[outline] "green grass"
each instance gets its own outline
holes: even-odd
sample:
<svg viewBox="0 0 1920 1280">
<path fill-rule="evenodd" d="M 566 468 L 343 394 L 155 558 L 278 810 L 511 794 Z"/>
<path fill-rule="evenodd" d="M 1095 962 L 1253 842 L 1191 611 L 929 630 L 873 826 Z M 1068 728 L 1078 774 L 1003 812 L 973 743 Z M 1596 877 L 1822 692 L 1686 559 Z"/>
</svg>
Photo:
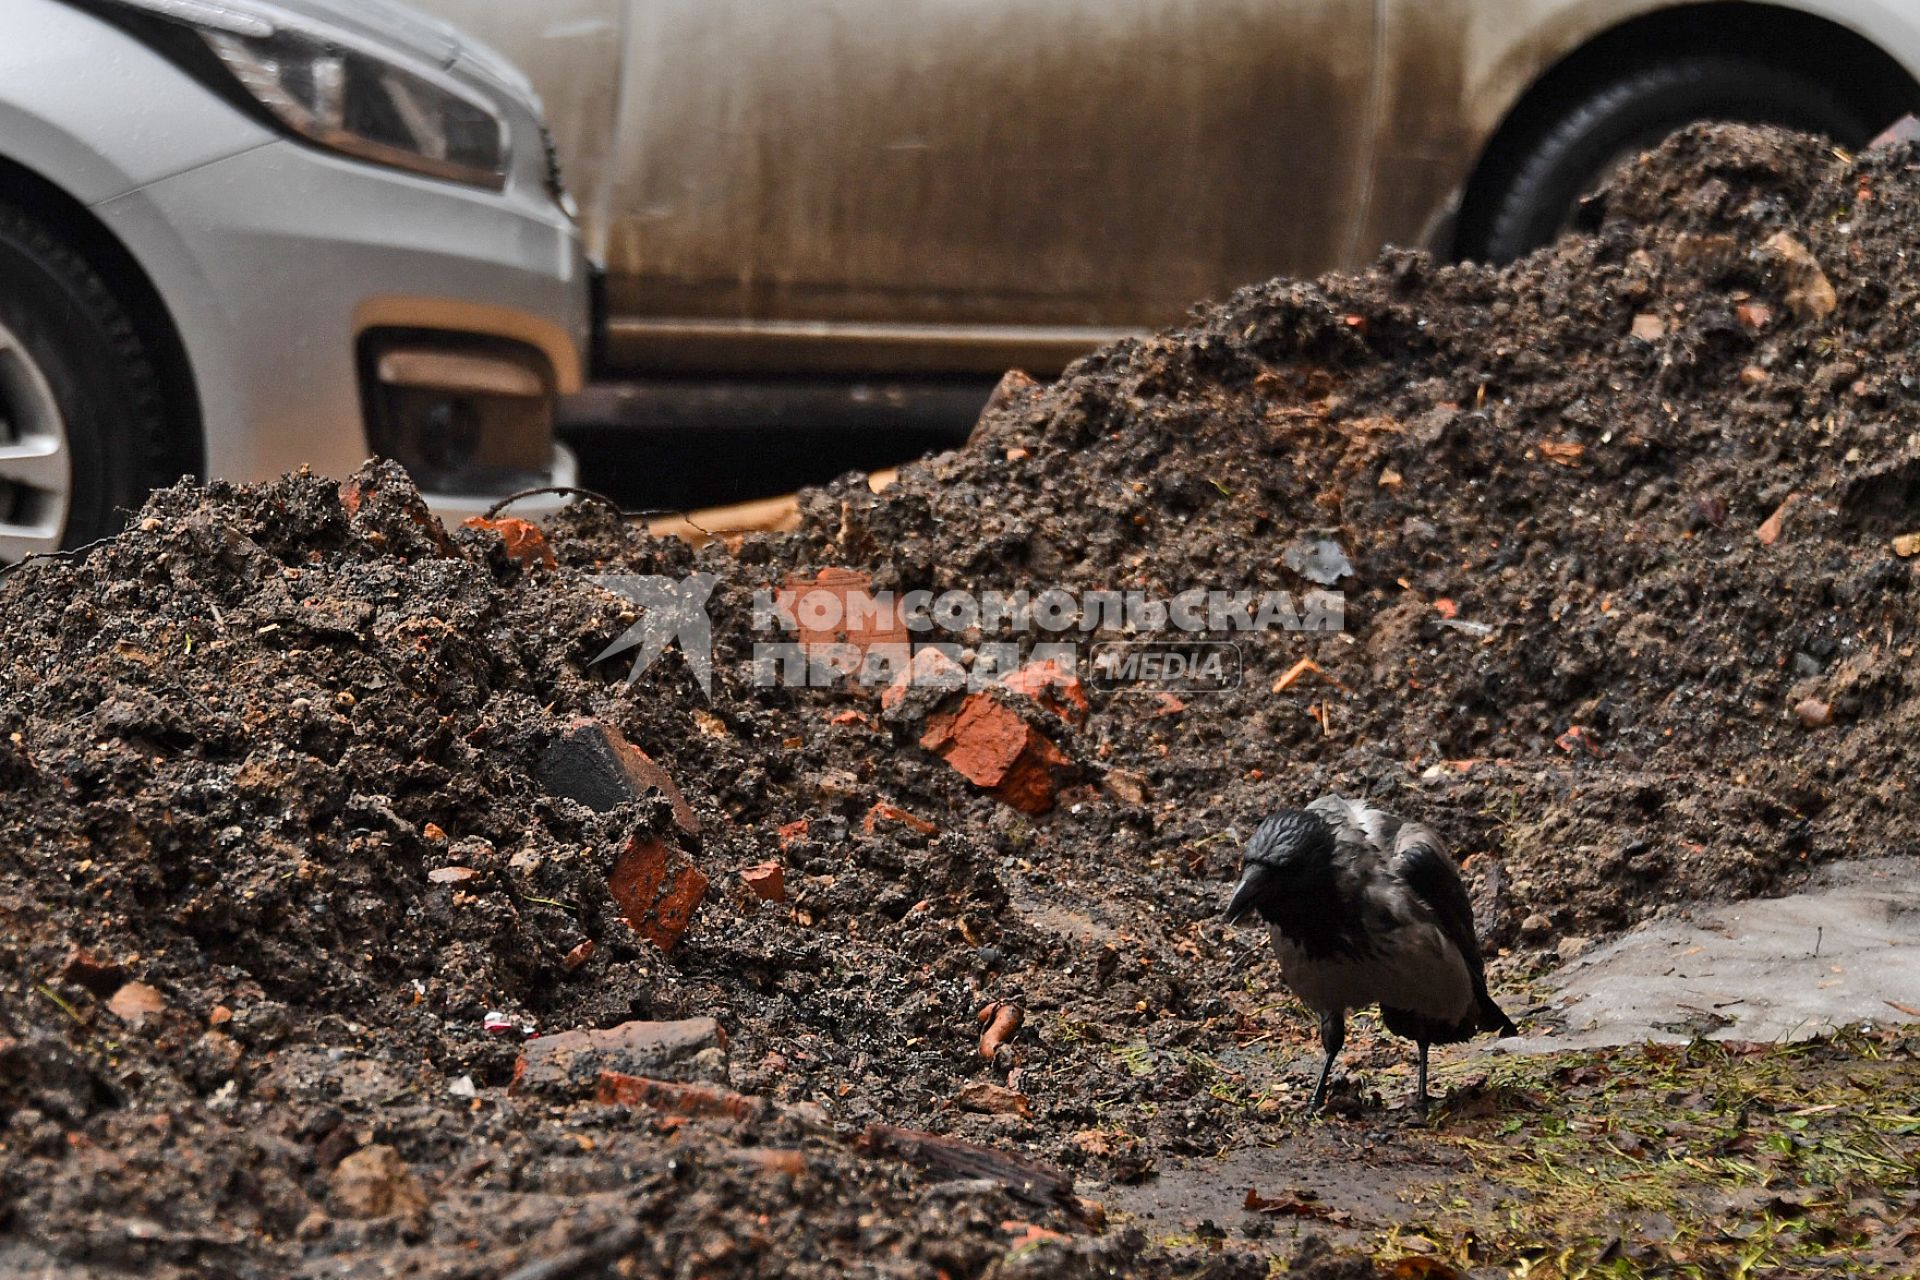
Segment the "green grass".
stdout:
<svg viewBox="0 0 1920 1280">
<path fill-rule="evenodd" d="M 1794 1046 L 1731 1047 L 1712 1042 L 1461 1064 L 1445 1073 L 1486 1077 L 1457 1096 L 1432 1135 L 1496 1191 L 1491 1197 L 1417 1206 L 1426 1219 L 1403 1227 L 1436 1243 L 1450 1262 L 1461 1268 L 1495 1266 L 1524 1277 L 1738 1277 L 1781 1274 L 1862 1275 L 1885 1273 L 1855 1254 L 1920 1202 L 1920 1038 L 1856 1033 Z"/>
</svg>

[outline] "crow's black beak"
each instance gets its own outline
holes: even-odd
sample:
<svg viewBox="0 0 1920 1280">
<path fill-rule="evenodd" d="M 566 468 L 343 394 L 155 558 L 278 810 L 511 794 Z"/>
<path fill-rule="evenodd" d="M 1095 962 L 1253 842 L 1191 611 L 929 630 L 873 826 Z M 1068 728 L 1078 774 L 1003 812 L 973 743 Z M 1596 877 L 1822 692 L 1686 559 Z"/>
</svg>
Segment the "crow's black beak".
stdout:
<svg viewBox="0 0 1920 1280">
<path fill-rule="evenodd" d="M 1224 914 L 1225 924 L 1234 925 L 1245 915 L 1256 908 L 1259 902 L 1269 891 L 1277 877 L 1272 869 L 1260 863 L 1248 863 L 1244 870 Z"/>
</svg>

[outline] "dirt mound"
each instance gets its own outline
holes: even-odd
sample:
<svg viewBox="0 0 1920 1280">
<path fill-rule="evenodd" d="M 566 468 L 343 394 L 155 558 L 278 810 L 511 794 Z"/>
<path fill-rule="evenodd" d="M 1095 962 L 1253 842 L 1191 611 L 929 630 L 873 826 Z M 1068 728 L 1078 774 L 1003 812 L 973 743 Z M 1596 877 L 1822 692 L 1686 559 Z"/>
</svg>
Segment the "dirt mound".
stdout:
<svg viewBox="0 0 1920 1280">
<path fill-rule="evenodd" d="M 1623 925 L 1661 903 L 1763 891 L 1805 859 L 1916 845 L 1902 774 L 1914 713 L 1910 626 L 1920 474 L 1904 409 L 1915 384 L 1920 288 L 1908 266 L 1915 172 L 1908 150 L 1853 159 L 1796 135 L 1719 128 L 1686 133 L 1635 166 L 1599 201 L 1597 230 L 1499 273 L 1392 253 L 1369 275 L 1258 285 L 1195 315 L 1192 327 L 1117 346 L 1080 364 L 1056 387 L 1023 389 L 985 418 L 969 448 L 913 471 L 881 499 L 850 488 L 814 501 L 802 536 L 808 558 L 898 573 L 934 590 L 1014 579 L 1174 593 L 1190 585 L 1313 587 L 1286 562 L 1300 538 L 1331 538 L 1350 558 L 1344 635 L 1243 646 L 1245 682 L 1170 729 L 1118 699 L 1097 708 L 1087 735 L 1179 805 L 1153 818 L 1148 857 L 1323 786 L 1344 786 L 1438 815 L 1460 849 L 1507 865 L 1494 933 L 1508 941 L 1528 915 L 1576 933 Z M 1272 686 L 1305 653 L 1320 671 L 1276 697 Z M 1226 874 L 1231 847 L 1209 859 L 1209 877 Z"/>
<path fill-rule="evenodd" d="M 1264 1274 L 1265 1264 L 1203 1222 L 1185 1249 L 1099 1217 L 1081 1196 L 1290 1126 L 1313 1056 L 1257 940 L 1216 923 L 1242 836 L 1265 810 L 1335 787 L 1427 816 L 1465 857 L 1499 981 L 1517 981 L 1546 951 L 1673 904 L 1767 891 L 1813 860 L 1915 848 L 1907 776 L 1920 463 L 1908 426 L 1920 289 L 1908 270 L 1920 157 L 1906 149 L 1854 159 L 1792 135 L 1719 128 L 1687 133 L 1633 167 L 1588 210 L 1592 231 L 1500 272 L 1392 253 L 1366 275 L 1254 286 L 1174 330 L 1090 356 L 1051 388 L 1008 382 L 966 449 L 909 469 L 881 496 L 852 481 L 806 495 L 799 531 L 688 550 L 576 505 L 542 543 L 517 528 L 441 531 L 397 472 L 164 492 L 111 544 L 7 575 L 0 685 L 0 1266 L 174 1274 L 586 1274 L 622 1259 L 633 1273 L 835 1274 L 864 1259 L 903 1275 Z M 970 689 L 766 685 L 755 594 L 826 582 L 903 592 L 1343 592 L 1341 631 L 1207 631 L 1235 648 L 1239 683 L 1218 693 L 1104 685 L 994 655 L 994 643 L 1136 644 L 1152 637 L 1105 613 L 1092 631 L 955 626 L 950 663 Z M 594 575 L 712 576 L 713 693 L 673 649 L 638 675 L 600 654 L 644 611 Z M 524 1033 L 709 1016 L 725 1031 L 650 1079 L 663 1031 L 630 1027 L 631 1059 L 583 1070 L 557 1095 L 511 1082 Z M 557 776 L 555 746 L 580 733 L 618 743 L 590 790 Z M 1366 1142 L 1388 1121 L 1350 1077 L 1337 1098 Z M 1356 1064 L 1400 1062 L 1358 1030 Z"/>
<path fill-rule="evenodd" d="M 611 846 L 593 816 L 541 796 L 532 780 L 534 755 L 555 727 L 550 705 L 587 705 L 578 654 L 610 620 L 609 602 L 577 594 L 538 603 L 507 581 L 515 576 L 474 532 L 450 545 L 401 472 L 382 468 L 356 479 L 351 514 L 333 482 L 302 476 L 253 491 L 175 489 L 153 499 L 132 531 L 79 561 L 32 564 L 14 574 L 4 699 L 8 731 L 25 730 L 6 809 L 18 909 L 76 922 L 72 943 L 102 960 L 138 951 L 145 980 L 190 986 L 197 1017 L 220 1003 L 318 1008 L 349 1015 L 414 1003 L 417 978 L 431 1001 L 475 1022 L 495 1003 L 537 1004 L 573 946 L 603 930 Z M 539 897 L 578 901 L 581 912 L 543 905 Z"/>
</svg>

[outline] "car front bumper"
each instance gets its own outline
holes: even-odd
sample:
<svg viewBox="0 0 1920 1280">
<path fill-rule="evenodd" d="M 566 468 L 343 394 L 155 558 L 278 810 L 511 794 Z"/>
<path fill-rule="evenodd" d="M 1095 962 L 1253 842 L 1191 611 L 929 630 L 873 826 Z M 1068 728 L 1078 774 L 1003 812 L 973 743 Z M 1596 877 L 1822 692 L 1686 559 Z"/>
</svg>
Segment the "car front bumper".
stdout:
<svg viewBox="0 0 1920 1280">
<path fill-rule="evenodd" d="M 515 456 L 517 466 L 415 472 L 431 504 L 445 516 L 471 515 L 532 480 L 561 486 L 576 482 L 573 460 L 551 437 L 553 401 L 583 385 L 590 333 L 590 273 L 578 229 L 540 184 L 514 181 L 504 192 L 484 191 L 359 163 L 289 141 L 274 141 L 127 193 L 94 208 L 152 278 L 184 345 L 199 396 L 209 476 L 258 481 L 304 466 L 343 476 L 383 446 L 381 418 L 397 400 L 384 394 L 381 369 L 413 369 L 411 394 L 449 368 L 480 372 L 447 395 L 537 395 L 544 411 L 470 414 L 461 438 L 540 431 L 542 437 L 492 441 Z M 539 388 L 504 386 L 475 364 L 502 354 L 537 380 Z M 441 352 L 457 360 L 394 362 L 380 358 L 390 346 Z M 464 447 L 454 439 L 432 441 L 440 456 Z M 412 429 L 414 442 L 435 432 L 431 422 Z"/>
</svg>

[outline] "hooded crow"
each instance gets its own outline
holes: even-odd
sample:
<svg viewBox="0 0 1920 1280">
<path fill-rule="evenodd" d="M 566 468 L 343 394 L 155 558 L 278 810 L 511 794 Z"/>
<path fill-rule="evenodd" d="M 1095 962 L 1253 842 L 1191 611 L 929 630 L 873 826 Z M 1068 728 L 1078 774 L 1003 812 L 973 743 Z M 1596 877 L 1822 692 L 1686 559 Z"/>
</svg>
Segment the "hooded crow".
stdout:
<svg viewBox="0 0 1920 1280">
<path fill-rule="evenodd" d="M 1432 828 L 1335 795 L 1325 795 L 1299 810 L 1280 810 L 1261 823 L 1247 846 L 1242 874 L 1224 915 L 1228 925 L 1255 911 L 1267 922 L 1286 983 L 1318 1017 L 1325 1060 L 1307 1109 L 1317 1111 L 1323 1103 L 1331 1068 L 1343 1044 L 1347 1011 L 1377 1003 L 1387 1029 L 1419 1045 L 1416 1109 L 1426 1114 L 1429 1045 L 1463 1041 L 1484 1030 L 1512 1036 L 1518 1031 L 1488 994 L 1468 896 L 1448 852 Z"/>
</svg>

